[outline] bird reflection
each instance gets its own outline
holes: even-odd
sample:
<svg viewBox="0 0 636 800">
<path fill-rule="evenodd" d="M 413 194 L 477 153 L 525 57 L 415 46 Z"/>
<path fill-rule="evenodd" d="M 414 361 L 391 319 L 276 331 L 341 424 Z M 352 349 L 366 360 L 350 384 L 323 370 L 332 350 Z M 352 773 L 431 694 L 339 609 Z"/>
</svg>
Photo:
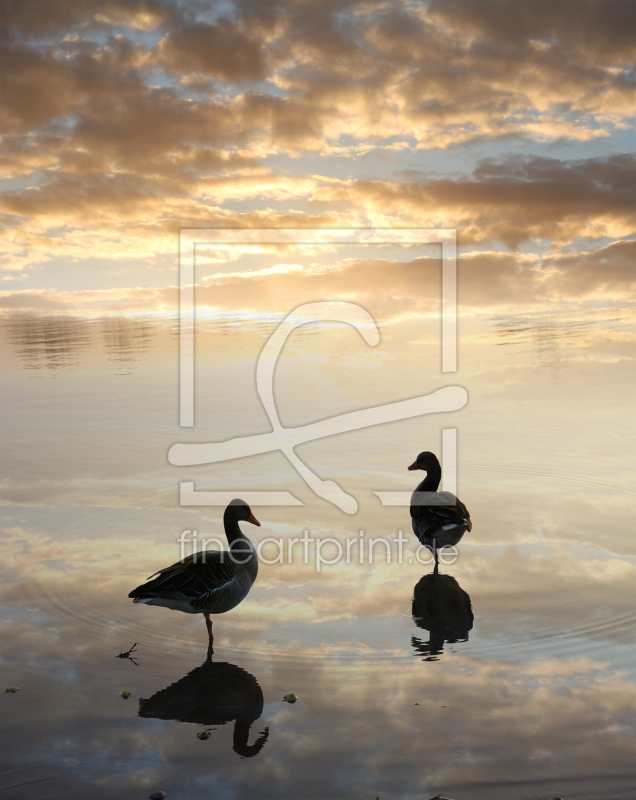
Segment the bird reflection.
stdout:
<svg viewBox="0 0 636 800">
<path fill-rule="evenodd" d="M 436 661 L 444 648 L 444 643 L 452 643 L 468 640 L 468 635 L 473 626 L 474 617 L 470 598 L 451 575 L 429 574 L 422 577 L 415 587 L 412 608 L 413 620 L 418 627 L 430 632 L 429 641 L 425 642 L 413 635 L 411 642 L 417 654 L 424 656 L 423 661 Z"/>
<path fill-rule="evenodd" d="M 212 650 L 210 646 L 206 661 L 175 683 L 156 693 L 148 699 L 139 699 L 139 717 L 174 720 L 208 726 L 221 725 L 235 720 L 233 750 L 242 757 L 249 758 L 257 755 L 265 745 L 269 735 L 269 729 L 265 728 L 253 744 L 249 746 L 248 741 L 251 725 L 262 715 L 264 700 L 262 690 L 255 677 L 242 668 L 229 663 L 212 661 Z"/>
</svg>

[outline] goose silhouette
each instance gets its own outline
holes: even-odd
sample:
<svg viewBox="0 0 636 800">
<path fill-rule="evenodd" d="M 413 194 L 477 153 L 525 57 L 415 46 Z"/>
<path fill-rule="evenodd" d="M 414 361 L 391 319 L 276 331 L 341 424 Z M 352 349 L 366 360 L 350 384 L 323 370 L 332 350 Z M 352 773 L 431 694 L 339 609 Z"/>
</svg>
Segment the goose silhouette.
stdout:
<svg viewBox="0 0 636 800">
<path fill-rule="evenodd" d="M 244 758 L 254 757 L 261 751 L 268 739 L 269 729 L 265 728 L 252 745 L 248 744 L 250 729 L 253 723 L 261 717 L 264 703 L 263 692 L 255 677 L 239 666 L 225 662 L 213 662 L 211 645 L 206 661 L 179 680 L 148 698 L 139 700 L 139 717 L 172 720 L 207 726 L 219 726 L 235 720 L 232 750 Z"/>
<path fill-rule="evenodd" d="M 422 660 L 433 661 L 443 652 L 444 644 L 468 640 L 469 632 L 473 628 L 474 617 L 470 596 L 461 588 L 455 578 L 449 575 L 435 573 L 424 575 L 414 588 L 414 595 L 412 603 L 412 615 L 416 626 L 430 632 L 430 640 L 426 643 L 413 635 L 411 641 L 412 645 L 418 654 L 426 657 Z"/>
<path fill-rule="evenodd" d="M 441 465 L 435 454 L 425 451 L 418 455 L 416 461 L 409 466 L 408 470 L 426 470 L 426 477 L 416 488 L 412 495 L 410 511 L 413 530 L 422 545 L 430 548 L 433 552 L 436 572 L 439 564 L 438 549 L 456 545 L 461 539 L 466 531 L 472 531 L 472 522 L 467 508 L 453 493 L 445 491 L 437 492 L 441 479 Z"/>
<path fill-rule="evenodd" d="M 224 528 L 230 547 L 229 551 L 215 550 L 197 552 L 170 566 L 158 571 L 145 583 L 130 592 L 128 596 L 136 603 L 165 607 L 191 614 L 201 613 L 205 617 L 210 645 L 213 641 L 212 622 L 209 615 L 224 613 L 238 606 L 248 594 L 258 574 L 258 560 L 255 548 L 239 526 L 240 520 L 260 526 L 260 522 L 254 517 L 249 506 L 243 500 L 235 499 L 227 506 L 224 515 Z"/>
</svg>

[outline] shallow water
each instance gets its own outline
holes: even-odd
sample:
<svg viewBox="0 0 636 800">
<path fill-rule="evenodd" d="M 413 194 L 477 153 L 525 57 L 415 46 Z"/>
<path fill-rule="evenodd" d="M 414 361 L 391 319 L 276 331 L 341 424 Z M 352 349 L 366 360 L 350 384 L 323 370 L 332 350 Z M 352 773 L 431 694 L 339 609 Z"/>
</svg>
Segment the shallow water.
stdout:
<svg viewBox="0 0 636 800">
<path fill-rule="evenodd" d="M 334 480 L 359 502 L 358 513 L 349 516 L 312 493 L 280 452 L 195 468 L 172 467 L 165 454 L 174 442 L 212 442 L 271 430 L 253 385 L 256 357 L 277 320 L 205 320 L 197 332 L 196 427 L 187 431 L 178 426 L 177 340 L 172 319 L 6 317 L 3 322 L 4 572 L 2 680 L 21 691 L 3 695 L 3 799 L 142 798 L 163 789 L 170 800 L 206 798 L 428 798 L 440 793 L 455 800 L 622 799 L 636 797 L 633 775 L 633 671 L 634 579 L 633 498 L 628 477 L 632 363 L 602 331 L 631 331 L 628 319 L 599 313 L 594 319 L 474 318 L 462 324 L 458 373 L 440 374 L 437 321 L 404 321 L 381 326 L 382 342 L 374 351 L 344 325 L 292 333 L 276 372 L 276 396 L 282 424 L 295 427 L 346 412 L 426 394 L 445 385 L 463 385 L 471 398 L 463 410 L 391 423 L 300 445 L 296 452 L 321 478 Z M 215 621 L 215 646 L 208 661 L 204 620 L 159 608 L 133 606 L 126 594 L 157 569 L 179 559 L 179 533 L 195 528 L 201 537 L 221 534 L 222 507 L 179 507 L 178 483 L 194 480 L 196 490 L 290 490 L 304 506 L 253 508 L 263 527 L 242 526 L 254 541 L 302 536 L 358 539 L 351 563 L 324 564 L 317 573 L 313 547 L 308 562 L 261 564 L 257 583 L 241 606 Z M 440 451 L 441 429 L 458 431 L 458 494 L 470 510 L 475 528 L 460 542 L 457 561 L 442 567 L 443 581 L 424 578 L 430 610 L 412 609 L 414 589 L 431 568 L 417 561 L 408 508 L 381 506 L 373 491 L 410 491 L 416 482 L 406 468 L 421 449 Z M 401 529 L 409 539 L 401 563 L 388 563 L 382 547 L 359 563 L 359 538 L 395 537 Z M 468 595 L 475 620 L 457 619 L 457 591 Z M 137 642 L 138 665 L 115 656 Z M 294 705 L 281 701 L 291 691 L 300 698 Z M 276 546 L 262 552 L 273 561 Z M 195 735 L 211 727 L 209 740 Z"/>
</svg>

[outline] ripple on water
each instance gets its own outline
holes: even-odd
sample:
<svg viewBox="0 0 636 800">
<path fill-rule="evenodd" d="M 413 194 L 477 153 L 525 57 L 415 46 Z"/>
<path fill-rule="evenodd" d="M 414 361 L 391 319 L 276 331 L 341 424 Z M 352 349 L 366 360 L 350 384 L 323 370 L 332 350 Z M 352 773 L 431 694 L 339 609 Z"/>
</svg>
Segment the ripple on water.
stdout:
<svg viewBox="0 0 636 800">
<path fill-rule="evenodd" d="M 531 654 L 533 648 L 537 649 L 544 644 L 554 641 L 585 639 L 611 638 L 613 642 L 628 644 L 632 642 L 634 629 L 636 625 L 636 612 L 629 611 L 619 614 L 599 614 L 596 619 L 574 626 L 564 627 L 557 617 L 543 615 L 540 620 L 540 631 L 527 631 L 519 635 L 517 639 L 504 641 L 496 637 L 486 639 L 478 635 L 478 612 L 476 616 L 476 631 L 471 637 L 469 646 L 470 652 L 483 652 L 524 650 Z M 412 600 L 402 600 L 390 607 L 393 615 L 404 618 L 412 619 L 411 609 Z"/>
<path fill-rule="evenodd" d="M 3 770 L 3 781 L 0 787 L 3 798 L 8 798 L 24 787 L 36 785 L 40 792 L 51 790 L 56 794 L 42 794 L 41 797 L 62 797 L 57 792 L 56 784 L 63 782 L 66 786 L 69 781 L 69 775 L 70 769 L 64 770 L 58 761 L 50 763 Z M 96 769 L 93 763 L 83 765 L 79 762 L 73 762 L 72 769 L 73 779 L 83 779 L 93 782 L 110 777 L 114 774 L 128 775 L 136 769 L 160 768 L 164 767 L 164 761 L 158 757 L 133 756 L 123 755 L 113 757 L 103 754 L 99 756 L 104 766 Z M 19 797 L 26 796 L 21 791 Z"/>
</svg>

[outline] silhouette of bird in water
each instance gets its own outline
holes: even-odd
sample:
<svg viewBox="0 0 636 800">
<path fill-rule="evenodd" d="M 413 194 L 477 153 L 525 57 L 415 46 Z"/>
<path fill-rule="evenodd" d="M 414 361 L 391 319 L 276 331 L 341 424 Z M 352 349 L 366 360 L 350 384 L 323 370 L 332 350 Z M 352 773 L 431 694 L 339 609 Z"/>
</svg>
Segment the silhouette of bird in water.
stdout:
<svg viewBox="0 0 636 800">
<path fill-rule="evenodd" d="M 245 758 L 254 757 L 261 751 L 268 739 L 269 727 L 264 729 L 253 744 L 248 744 L 250 729 L 253 723 L 261 717 L 264 704 L 263 692 L 255 677 L 241 667 L 225 662 L 214 663 L 212 659 L 213 649 L 209 644 L 207 657 L 204 663 L 190 672 L 178 681 L 159 691 L 147 699 L 139 699 L 139 717 L 174 720 L 206 726 L 219 726 L 234 720 L 233 751 Z"/>
<path fill-rule="evenodd" d="M 441 479 L 441 467 L 438 459 L 433 453 L 425 451 L 419 454 L 415 462 L 408 467 L 409 470 L 426 470 L 426 478 L 416 488 L 412 495 L 410 508 L 413 530 L 420 543 L 431 549 L 434 555 L 436 572 L 438 568 L 438 548 L 453 546 L 459 542 L 466 531 L 472 531 L 472 522 L 466 506 L 451 492 L 437 492 Z"/>
<path fill-rule="evenodd" d="M 261 526 L 246 503 L 238 498 L 230 502 L 224 513 L 224 528 L 229 544 L 229 550 L 214 550 L 197 552 L 171 566 L 161 570 L 144 583 L 129 593 L 134 602 L 164 607 L 192 614 L 201 613 L 205 616 L 210 644 L 213 640 L 211 614 L 223 614 L 239 605 L 249 592 L 257 576 L 258 570 L 258 561 L 254 546 L 240 528 L 239 521 L 246 521 Z"/>
<path fill-rule="evenodd" d="M 414 588 L 414 595 L 412 603 L 412 617 L 417 626 L 430 632 L 430 642 L 424 642 L 416 637 L 412 637 L 412 645 L 418 654 L 426 656 L 425 660 L 432 661 L 443 652 L 444 642 L 453 643 L 460 641 L 466 641 L 473 626 L 474 616 L 470 597 L 459 585 L 453 576 L 433 573 L 423 576 Z"/>
</svg>

